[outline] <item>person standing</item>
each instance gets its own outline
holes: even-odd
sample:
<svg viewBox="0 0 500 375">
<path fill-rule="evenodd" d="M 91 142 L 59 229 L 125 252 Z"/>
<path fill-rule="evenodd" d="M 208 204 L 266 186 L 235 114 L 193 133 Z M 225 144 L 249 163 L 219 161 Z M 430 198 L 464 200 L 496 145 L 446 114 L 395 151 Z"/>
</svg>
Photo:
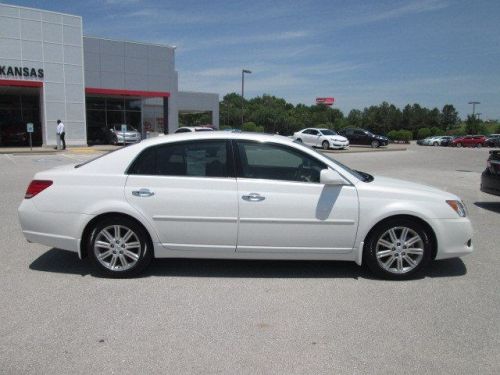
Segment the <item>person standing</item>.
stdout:
<svg viewBox="0 0 500 375">
<path fill-rule="evenodd" d="M 56 148 L 60 148 L 59 147 L 60 142 L 62 143 L 62 149 L 64 150 L 66 149 L 65 136 L 65 129 L 64 125 L 61 120 L 57 120 L 57 128 L 56 130 L 58 138 L 58 147 Z"/>
</svg>

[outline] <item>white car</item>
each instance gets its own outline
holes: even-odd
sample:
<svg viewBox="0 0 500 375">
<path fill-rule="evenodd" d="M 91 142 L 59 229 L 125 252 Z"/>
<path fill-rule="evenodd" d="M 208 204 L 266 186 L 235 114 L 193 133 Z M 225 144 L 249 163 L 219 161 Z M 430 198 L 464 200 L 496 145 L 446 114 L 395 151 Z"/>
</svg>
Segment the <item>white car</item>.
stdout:
<svg viewBox="0 0 500 375">
<path fill-rule="evenodd" d="M 299 142 L 301 142 L 312 147 L 321 147 L 326 150 L 331 148 L 334 149 L 344 149 L 348 147 L 349 143 L 348 139 L 340 135 L 333 130 L 329 129 L 313 128 L 307 128 L 297 132 L 293 134 L 293 139 Z"/>
<path fill-rule="evenodd" d="M 181 127 L 177 129 L 176 129 L 174 133 L 183 133 L 196 132 L 209 131 L 213 131 L 213 129 L 209 127 L 203 126 L 188 126 L 184 127 Z"/>
<path fill-rule="evenodd" d="M 181 133 L 150 139 L 115 151 L 83 164 L 64 166 L 37 173 L 29 186 L 18 211 L 22 230 L 27 241 L 76 252 L 80 258 L 89 257 L 102 273 L 113 276 L 131 276 L 143 270 L 153 258 L 204 258 L 338 260 L 364 262 L 380 277 L 396 279 L 410 278 L 424 270 L 432 259 L 442 259 L 462 256 L 472 252 L 472 228 L 463 203 L 457 196 L 431 187 L 356 171 L 304 145 L 278 135 L 222 132 Z"/>
</svg>

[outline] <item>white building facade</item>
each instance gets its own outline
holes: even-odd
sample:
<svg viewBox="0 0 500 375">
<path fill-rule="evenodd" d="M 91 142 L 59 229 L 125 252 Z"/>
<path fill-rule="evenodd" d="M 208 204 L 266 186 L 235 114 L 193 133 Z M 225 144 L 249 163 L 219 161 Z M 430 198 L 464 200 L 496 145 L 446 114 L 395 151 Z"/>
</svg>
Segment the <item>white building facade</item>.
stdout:
<svg viewBox="0 0 500 375">
<path fill-rule="evenodd" d="M 140 131 L 144 136 L 172 132 L 178 127 L 179 111 L 212 112 L 212 126 L 219 127 L 219 94 L 188 92 L 178 92 L 178 74 L 175 68 L 175 48 L 161 45 L 113 40 L 82 36 L 82 17 L 35 9 L 0 4 L 0 146 L 20 146 L 27 145 L 26 123 L 34 123 L 33 145 L 51 146 L 56 144 L 56 123 L 59 118 L 64 122 L 66 129 L 66 141 L 68 145 L 83 145 L 95 143 L 104 143 L 106 130 L 118 124 L 125 124 Z"/>
</svg>

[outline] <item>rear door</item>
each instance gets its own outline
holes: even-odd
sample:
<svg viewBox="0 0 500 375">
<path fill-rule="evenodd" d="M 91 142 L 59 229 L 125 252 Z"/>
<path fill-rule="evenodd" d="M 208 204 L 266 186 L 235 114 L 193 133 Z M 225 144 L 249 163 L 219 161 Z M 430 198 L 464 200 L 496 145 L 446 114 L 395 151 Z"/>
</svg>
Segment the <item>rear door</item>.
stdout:
<svg viewBox="0 0 500 375">
<path fill-rule="evenodd" d="M 154 226 L 163 245 L 170 250 L 185 251 L 195 251 L 203 253 L 234 253 L 236 247 L 237 225 L 237 188 L 229 142 L 224 140 L 197 141 L 168 143 L 151 147 L 142 152 L 130 168 L 125 190 L 126 199 Z"/>
</svg>

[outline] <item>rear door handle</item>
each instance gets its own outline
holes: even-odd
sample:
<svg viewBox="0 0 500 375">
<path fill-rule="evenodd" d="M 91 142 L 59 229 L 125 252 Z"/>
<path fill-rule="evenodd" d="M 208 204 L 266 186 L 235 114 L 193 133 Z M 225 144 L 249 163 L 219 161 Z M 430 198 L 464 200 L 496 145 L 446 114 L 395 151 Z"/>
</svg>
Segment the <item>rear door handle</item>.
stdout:
<svg viewBox="0 0 500 375">
<path fill-rule="evenodd" d="M 261 201 L 265 200 L 265 197 L 257 193 L 250 193 L 250 194 L 242 196 L 242 199 L 247 201 L 254 202 Z"/>
<path fill-rule="evenodd" d="M 139 197 L 149 197 L 154 195 L 154 192 L 150 191 L 151 190 L 144 188 L 139 189 L 141 190 L 136 191 L 132 191 L 132 195 Z"/>
</svg>

